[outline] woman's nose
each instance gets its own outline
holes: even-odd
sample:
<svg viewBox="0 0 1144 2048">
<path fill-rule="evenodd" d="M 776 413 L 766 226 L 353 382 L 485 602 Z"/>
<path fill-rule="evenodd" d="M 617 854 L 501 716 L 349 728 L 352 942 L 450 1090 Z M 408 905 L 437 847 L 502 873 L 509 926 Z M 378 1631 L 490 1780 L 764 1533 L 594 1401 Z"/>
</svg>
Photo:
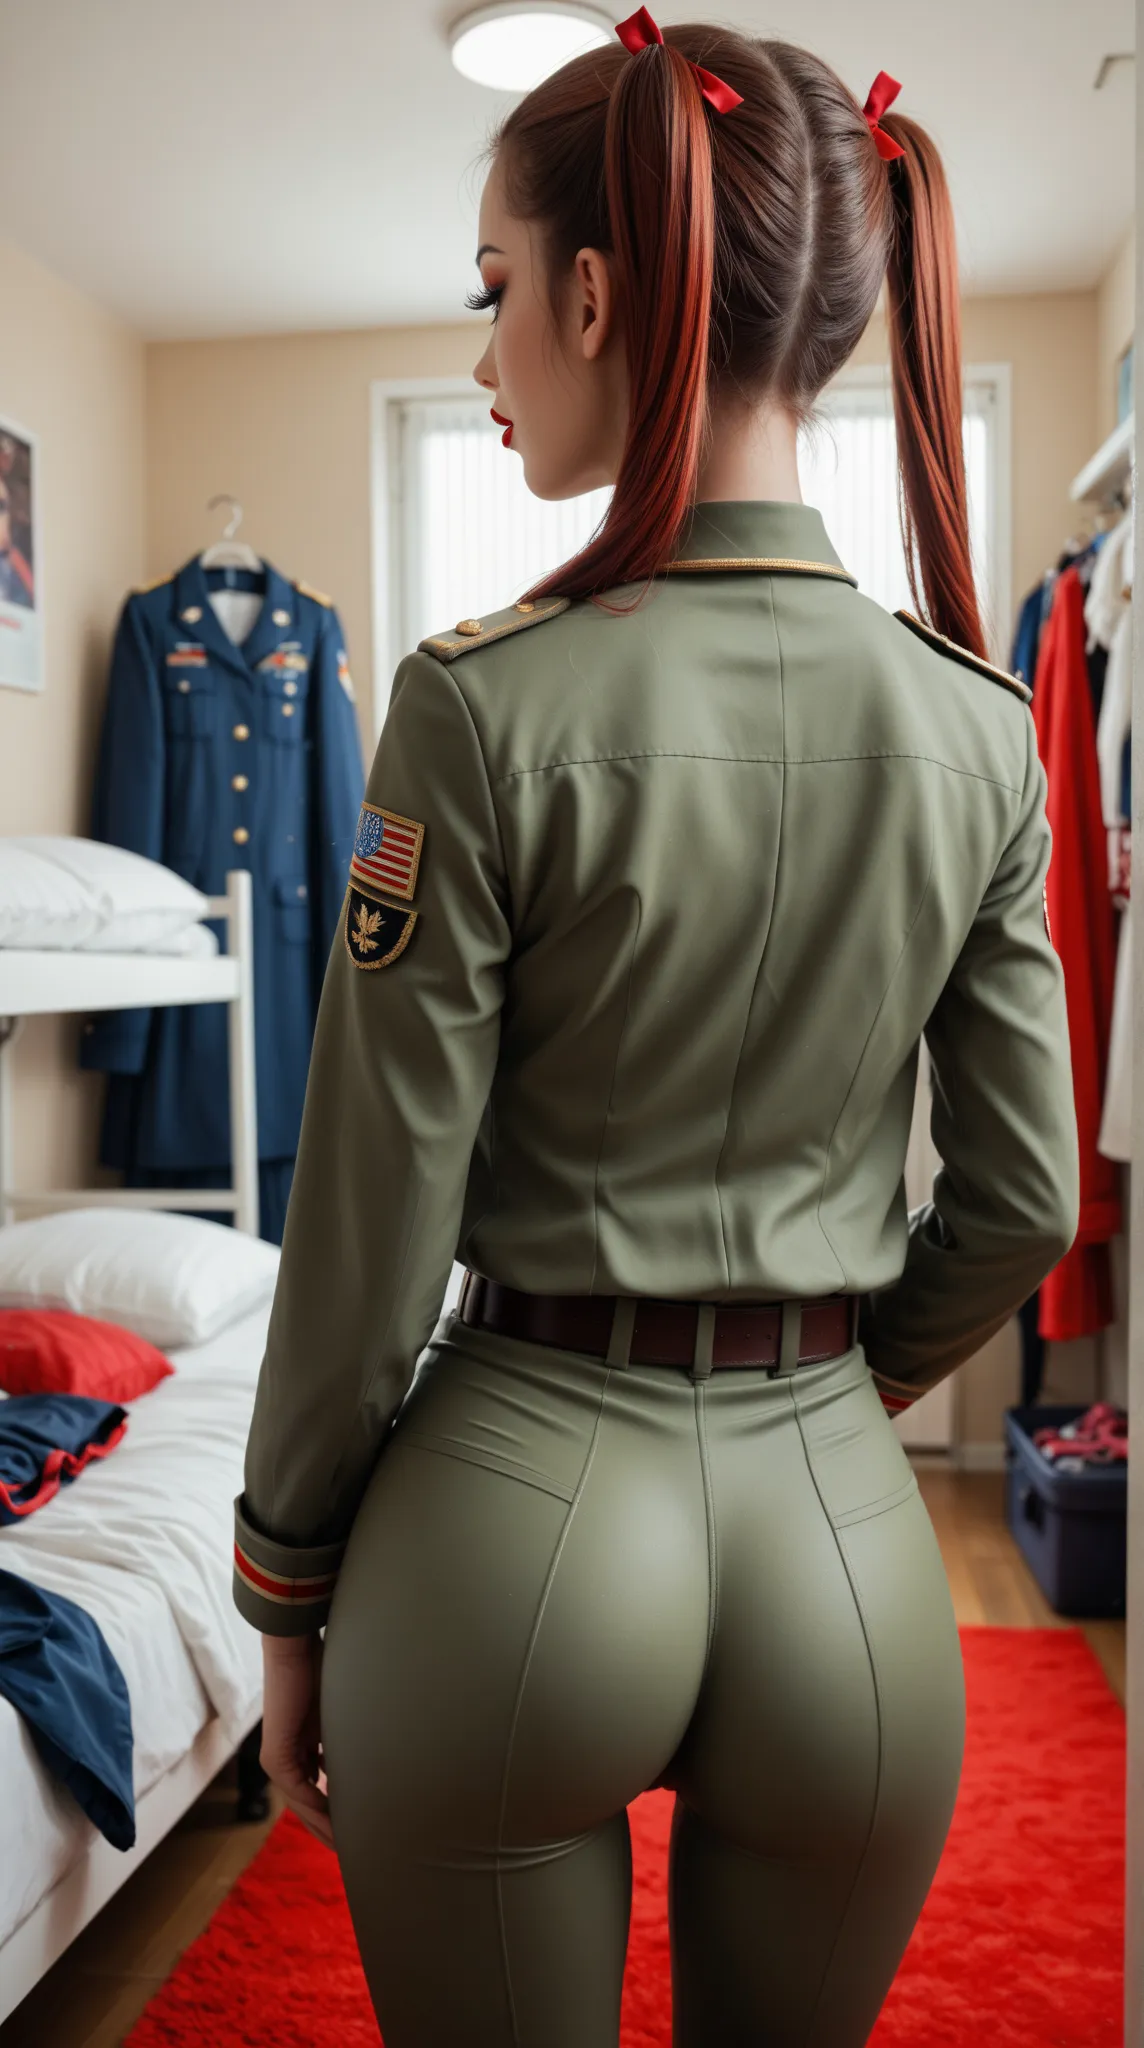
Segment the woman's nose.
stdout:
<svg viewBox="0 0 1144 2048">
<path fill-rule="evenodd" d="M 473 373 L 475 381 L 486 390 L 495 391 L 497 387 L 495 356 L 491 340 L 474 369 Z"/>
</svg>

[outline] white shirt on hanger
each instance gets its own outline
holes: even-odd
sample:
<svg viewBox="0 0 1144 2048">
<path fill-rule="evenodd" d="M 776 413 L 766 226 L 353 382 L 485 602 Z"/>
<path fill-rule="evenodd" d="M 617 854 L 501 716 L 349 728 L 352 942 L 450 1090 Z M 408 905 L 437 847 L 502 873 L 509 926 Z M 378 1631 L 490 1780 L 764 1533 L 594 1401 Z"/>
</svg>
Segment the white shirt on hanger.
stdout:
<svg viewBox="0 0 1144 2048">
<path fill-rule="evenodd" d="M 210 592 L 210 603 L 224 630 L 235 646 L 241 646 L 249 636 L 263 607 L 264 597 L 261 593 L 224 589 Z"/>
</svg>

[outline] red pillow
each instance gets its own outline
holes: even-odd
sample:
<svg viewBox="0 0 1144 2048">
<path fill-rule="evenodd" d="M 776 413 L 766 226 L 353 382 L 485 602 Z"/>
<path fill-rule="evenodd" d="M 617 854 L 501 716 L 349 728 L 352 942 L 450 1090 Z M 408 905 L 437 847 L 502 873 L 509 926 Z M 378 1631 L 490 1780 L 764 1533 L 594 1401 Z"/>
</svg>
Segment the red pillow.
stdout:
<svg viewBox="0 0 1144 2048">
<path fill-rule="evenodd" d="M 13 1396 L 52 1392 L 69 1393 L 116 1403 L 128 1403 L 152 1388 L 175 1370 L 165 1356 L 146 1340 L 120 1326 L 62 1310 L 0 1310 L 0 1390 Z"/>
</svg>

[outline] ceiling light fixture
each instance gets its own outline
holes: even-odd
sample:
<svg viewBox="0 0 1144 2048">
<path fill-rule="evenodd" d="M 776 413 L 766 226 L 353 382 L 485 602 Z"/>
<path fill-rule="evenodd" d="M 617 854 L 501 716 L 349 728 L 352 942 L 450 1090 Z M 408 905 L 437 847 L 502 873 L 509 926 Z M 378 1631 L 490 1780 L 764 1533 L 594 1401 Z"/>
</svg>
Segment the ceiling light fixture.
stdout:
<svg viewBox="0 0 1144 2048">
<path fill-rule="evenodd" d="M 613 34 L 611 19 L 596 8 L 558 0 L 503 0 L 503 4 L 485 6 L 466 13 L 449 30 L 452 61 L 461 74 L 474 82 L 508 92 L 528 92 L 574 56 L 607 43 Z"/>
</svg>

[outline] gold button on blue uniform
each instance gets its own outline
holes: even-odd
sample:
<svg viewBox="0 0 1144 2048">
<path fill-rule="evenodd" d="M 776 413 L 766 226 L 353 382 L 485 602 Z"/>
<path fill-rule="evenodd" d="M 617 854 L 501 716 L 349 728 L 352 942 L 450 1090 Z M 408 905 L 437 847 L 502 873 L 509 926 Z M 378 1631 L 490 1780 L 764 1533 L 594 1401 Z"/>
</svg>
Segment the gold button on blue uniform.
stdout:
<svg viewBox="0 0 1144 2048">
<path fill-rule="evenodd" d="M 241 792 L 246 790 L 249 785 L 249 778 L 242 774 L 236 774 L 231 781 L 231 786 L 233 790 Z"/>
<path fill-rule="evenodd" d="M 233 736 L 236 740 L 245 741 L 249 738 L 249 727 L 243 723 L 239 723 L 234 726 L 233 731 Z"/>
<path fill-rule="evenodd" d="M 250 834 L 246 827 L 240 826 L 234 829 L 232 836 L 236 844 L 245 844 L 249 840 Z"/>
</svg>

